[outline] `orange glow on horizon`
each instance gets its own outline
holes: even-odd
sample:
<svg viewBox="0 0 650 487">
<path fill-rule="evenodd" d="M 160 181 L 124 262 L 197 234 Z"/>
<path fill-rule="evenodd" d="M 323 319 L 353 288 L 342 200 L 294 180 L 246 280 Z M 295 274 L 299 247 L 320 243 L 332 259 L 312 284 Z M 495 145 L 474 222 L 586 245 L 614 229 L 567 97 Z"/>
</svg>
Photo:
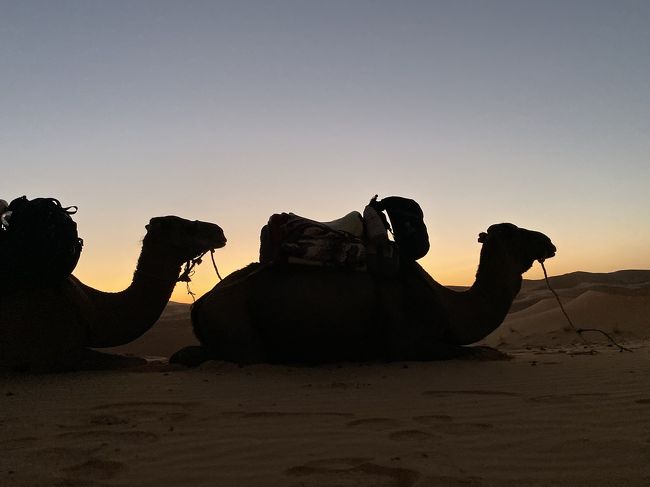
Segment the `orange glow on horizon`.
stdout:
<svg viewBox="0 0 650 487">
<path fill-rule="evenodd" d="M 451 253 L 445 254 L 432 248 L 427 256 L 418 261 L 434 279 L 444 285 L 451 286 L 469 286 L 473 283 L 478 264 L 480 248 L 477 244 L 473 251 L 466 253 Z M 102 260 L 89 262 L 87 258 L 75 271 L 75 275 L 85 283 L 102 291 L 113 292 L 124 290 L 130 284 L 137 259 L 137 253 L 132 250 L 129 255 L 125 255 L 123 259 L 109 262 Z M 611 261 L 610 266 L 594 265 L 600 261 L 595 255 L 586 256 L 559 249 L 558 255 L 545 263 L 550 276 L 561 275 L 577 271 L 596 272 L 611 272 L 625 269 L 642 268 L 630 255 L 628 260 Z M 238 249 L 232 247 L 230 241 L 226 247 L 215 252 L 215 260 L 221 276 L 225 278 L 229 274 L 258 259 L 258 242 L 252 242 Z M 189 288 L 198 298 L 214 287 L 219 281 L 208 254 L 201 265 L 197 266 Z M 176 285 L 171 297 L 171 301 L 186 303 L 192 303 L 192 297 L 188 294 L 186 284 L 181 282 Z M 526 280 L 538 280 L 544 278 L 541 266 L 535 262 L 532 268 L 522 276 Z"/>
</svg>

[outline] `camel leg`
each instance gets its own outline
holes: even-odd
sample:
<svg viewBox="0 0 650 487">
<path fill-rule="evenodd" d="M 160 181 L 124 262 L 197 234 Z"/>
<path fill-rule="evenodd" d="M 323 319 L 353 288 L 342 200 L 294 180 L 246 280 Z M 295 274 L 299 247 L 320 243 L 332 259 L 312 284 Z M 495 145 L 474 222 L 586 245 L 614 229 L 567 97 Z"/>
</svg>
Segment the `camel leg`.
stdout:
<svg viewBox="0 0 650 487">
<path fill-rule="evenodd" d="M 195 326 L 195 333 L 207 352 L 209 358 L 234 362 L 242 364 L 259 363 L 266 362 L 266 356 L 261 338 L 255 329 L 247 321 L 241 321 Z"/>
<path fill-rule="evenodd" d="M 260 333 L 256 330 L 242 300 L 234 293 L 230 296 L 222 296 L 216 293 L 204 297 L 196 302 L 192 310 L 192 320 L 195 335 L 207 353 L 207 359 L 224 360 L 244 364 L 265 362 L 267 358 Z M 213 301 L 210 306 L 201 306 L 209 301 Z M 194 353 L 196 357 L 196 349 Z"/>
<path fill-rule="evenodd" d="M 208 349 L 202 346 L 186 346 L 173 354 L 169 359 L 169 364 L 180 364 L 189 367 L 197 367 L 203 363 L 213 358 Z"/>
</svg>

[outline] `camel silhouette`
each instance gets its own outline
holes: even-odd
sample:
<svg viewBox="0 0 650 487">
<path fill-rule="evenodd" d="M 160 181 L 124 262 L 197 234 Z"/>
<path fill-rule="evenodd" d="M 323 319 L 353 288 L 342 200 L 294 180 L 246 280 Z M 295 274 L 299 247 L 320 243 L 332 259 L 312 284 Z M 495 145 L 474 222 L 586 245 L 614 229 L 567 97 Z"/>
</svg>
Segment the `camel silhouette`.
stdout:
<svg viewBox="0 0 650 487">
<path fill-rule="evenodd" d="M 190 221 L 175 216 L 153 217 L 146 227 L 147 231 L 131 285 L 123 291 L 114 293 L 99 291 L 84 284 L 72 275 L 60 283 L 48 286 L 23 286 L 0 295 L 0 369 L 40 371 L 55 371 L 128 365 L 142 360 L 104 354 L 89 349 L 116 346 L 128 343 L 142 335 L 156 322 L 168 301 L 181 271 L 182 264 L 212 249 L 223 247 L 226 241 L 222 230 L 215 224 L 197 221 Z"/>
<path fill-rule="evenodd" d="M 439 360 L 471 355 L 491 355 L 485 348 L 465 346 L 483 339 L 501 324 L 521 286 L 523 273 L 536 261 L 554 257 L 556 249 L 547 235 L 503 222 L 490 227 L 477 238 L 482 245 L 479 265 L 474 284 L 466 291 L 458 292 L 439 285 L 416 261 L 404 263 L 395 276 L 385 276 L 335 268 L 291 265 L 279 266 L 254 263 L 230 275 L 199 299 L 192 308 L 193 329 L 202 347 L 189 347 L 176 353 L 171 361 L 194 365 L 208 359 L 218 359 L 243 363 L 317 363 L 337 361 L 398 360 Z"/>
</svg>

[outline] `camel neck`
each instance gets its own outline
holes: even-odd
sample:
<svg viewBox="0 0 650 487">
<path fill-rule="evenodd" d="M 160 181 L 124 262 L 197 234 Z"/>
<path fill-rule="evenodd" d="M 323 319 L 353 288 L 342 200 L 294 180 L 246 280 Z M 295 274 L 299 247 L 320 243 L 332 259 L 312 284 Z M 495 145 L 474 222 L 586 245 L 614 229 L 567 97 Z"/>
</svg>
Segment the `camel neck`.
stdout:
<svg viewBox="0 0 650 487">
<path fill-rule="evenodd" d="M 446 336 L 453 343 L 460 345 L 467 345 L 478 341 L 484 338 L 496 329 L 503 321 L 508 312 L 513 301 L 520 289 L 522 280 L 521 274 L 514 269 L 510 259 L 495 259 L 493 255 L 488 256 L 486 252 L 482 251 L 481 260 L 474 284 L 468 290 L 460 292 L 453 291 L 441 286 L 438 288 L 441 301 L 446 310 L 449 321 Z"/>
<path fill-rule="evenodd" d="M 121 293 L 125 299 L 132 302 L 134 306 L 138 308 L 143 322 L 150 321 L 151 325 L 157 320 L 172 294 L 181 270 L 181 264 L 162 250 L 150 247 L 145 244 L 138 261 L 131 285 Z"/>
<path fill-rule="evenodd" d="M 131 285 L 124 290 L 116 293 L 105 293 L 82 285 L 88 298 L 101 319 L 89 324 L 90 340 L 93 347 L 110 347 L 128 343 L 145 333 L 159 318 L 170 298 L 180 271 L 181 264 L 161 250 L 148 246 L 145 241 Z"/>
<path fill-rule="evenodd" d="M 137 263 L 132 284 L 138 284 L 143 283 L 148 286 L 154 281 L 158 281 L 162 283 L 172 284 L 172 289 L 179 277 L 182 263 L 170 256 L 160 249 L 150 248 L 144 246 Z"/>
<path fill-rule="evenodd" d="M 485 302 L 484 316 L 490 321 L 498 322 L 497 326 L 501 323 L 507 314 L 514 299 L 520 290 L 522 282 L 521 274 L 508 268 L 507 264 L 506 266 L 491 266 L 486 269 L 484 268 L 478 272 L 474 283 L 468 292 L 473 295 L 478 302 Z"/>
</svg>

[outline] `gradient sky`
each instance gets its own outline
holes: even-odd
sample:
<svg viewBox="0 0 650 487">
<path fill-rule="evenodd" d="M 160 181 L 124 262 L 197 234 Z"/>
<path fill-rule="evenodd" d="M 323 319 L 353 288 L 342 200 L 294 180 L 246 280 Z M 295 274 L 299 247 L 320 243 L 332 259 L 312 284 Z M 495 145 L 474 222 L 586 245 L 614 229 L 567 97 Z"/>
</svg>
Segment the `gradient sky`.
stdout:
<svg viewBox="0 0 650 487">
<path fill-rule="evenodd" d="M 505 221 L 547 233 L 558 247 L 558 256 L 546 264 L 551 275 L 580 270 L 601 272 L 650 266 L 650 1 L 462 1 L 58 1 L 0 0 L 0 198 L 53 196 L 80 209 L 75 219 L 86 244 L 75 274 L 88 284 L 107 290 L 122 289 L 130 282 L 147 221 L 153 216 L 171 214 L 218 223 L 226 232 L 229 244 L 215 255 L 224 275 L 257 258 L 259 229 L 273 212 L 289 211 L 328 221 L 355 209 L 360 210 L 375 193 L 416 198 L 425 212 L 432 248 L 421 262 L 438 281 L 448 284 L 471 284 L 478 261 L 477 234 L 493 223 Z M 217 282 L 209 263 L 198 268 L 193 290 L 200 295 Z M 188 301 L 184 286 L 178 286 L 172 299 Z M 524 277 L 541 278 L 538 265 Z"/>
</svg>

